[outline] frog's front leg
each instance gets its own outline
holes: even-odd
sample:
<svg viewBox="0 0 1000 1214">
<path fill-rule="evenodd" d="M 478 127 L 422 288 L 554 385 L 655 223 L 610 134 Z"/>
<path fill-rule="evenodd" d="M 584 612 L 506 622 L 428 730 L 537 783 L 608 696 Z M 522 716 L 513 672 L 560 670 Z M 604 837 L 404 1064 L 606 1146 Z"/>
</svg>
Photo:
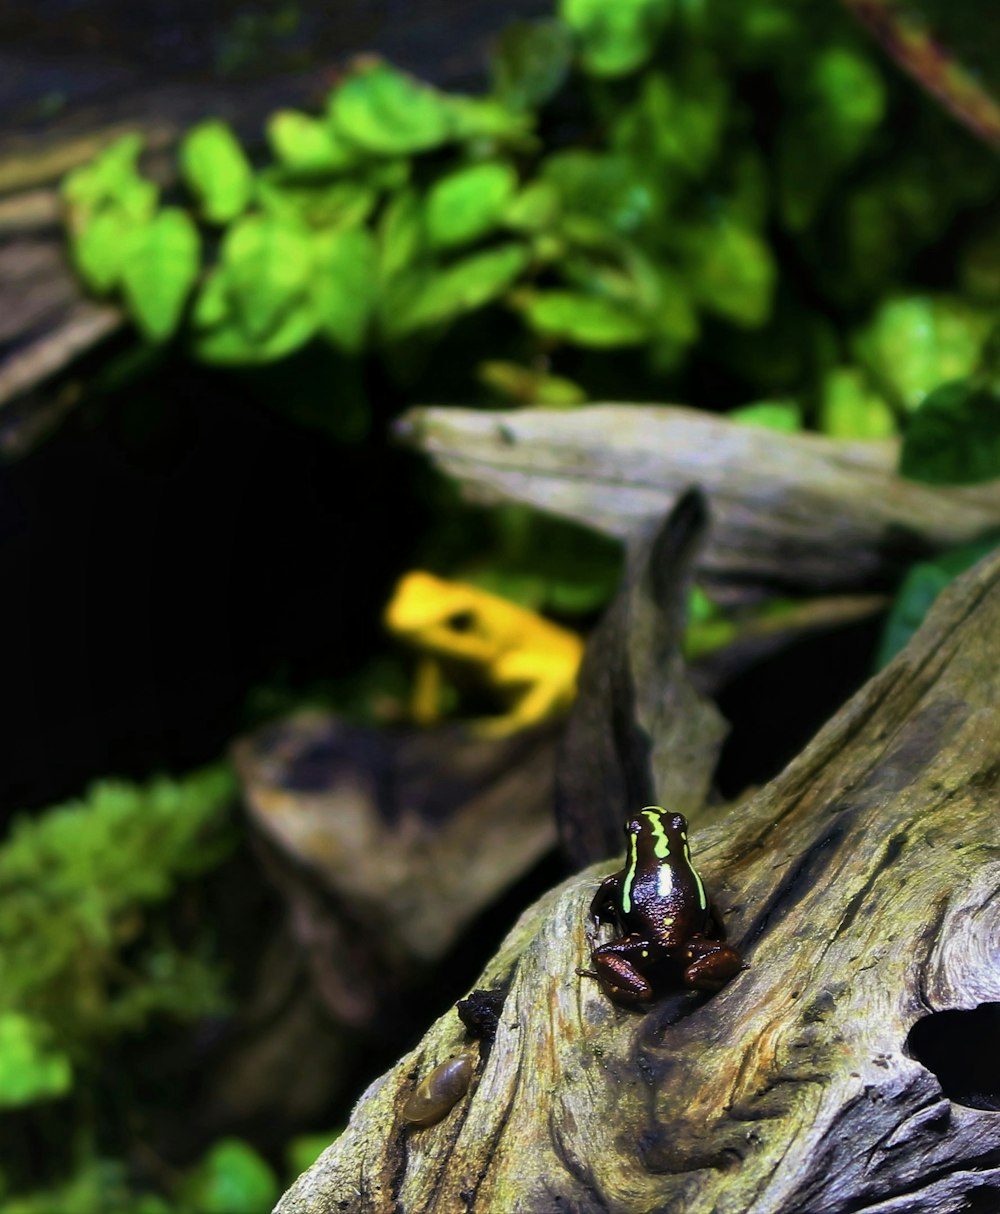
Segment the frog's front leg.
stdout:
<svg viewBox="0 0 1000 1214">
<path fill-rule="evenodd" d="M 429 656 L 421 656 L 417 661 L 412 688 L 410 709 L 412 718 L 418 725 L 427 726 L 437 724 L 441 718 L 441 709 L 443 686 L 443 677 L 441 665 L 436 658 Z"/>
<path fill-rule="evenodd" d="M 504 654 L 494 663 L 490 671 L 491 680 L 513 698 L 511 708 L 503 715 L 475 722 L 475 730 L 481 736 L 503 736 L 534 725 L 566 710 L 571 704 L 575 688 L 575 668 L 569 665 L 561 654 L 554 655 L 528 650 Z"/>
<path fill-rule="evenodd" d="M 712 992 L 720 989 L 746 966 L 740 954 L 730 946 L 702 935 L 694 935 L 685 944 L 683 950 L 683 961 L 684 965 L 683 980 L 685 985 L 694 989 Z"/>
<path fill-rule="evenodd" d="M 621 903 L 620 889 L 622 874 L 618 872 L 610 875 L 602 880 L 591 902 L 589 912 L 592 918 L 599 923 L 618 923 L 617 909 Z"/>
<path fill-rule="evenodd" d="M 634 933 L 600 946 L 592 952 L 593 970 L 580 972 L 597 978 L 605 994 L 612 999 L 621 1003 L 636 1004 L 645 1002 L 653 998 L 653 988 L 640 969 L 647 963 L 651 955 L 651 946 L 648 940 Z"/>
</svg>

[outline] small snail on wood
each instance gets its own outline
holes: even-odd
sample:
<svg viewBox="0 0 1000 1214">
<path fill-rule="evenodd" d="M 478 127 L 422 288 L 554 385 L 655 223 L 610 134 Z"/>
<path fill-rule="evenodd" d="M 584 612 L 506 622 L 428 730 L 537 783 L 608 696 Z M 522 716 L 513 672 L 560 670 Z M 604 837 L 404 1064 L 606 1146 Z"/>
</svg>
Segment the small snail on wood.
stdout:
<svg viewBox="0 0 1000 1214">
<path fill-rule="evenodd" d="M 402 1117 L 413 1126 L 420 1128 L 432 1125 L 444 1118 L 467 1091 L 470 1083 L 473 1071 L 473 1056 L 465 1052 L 438 1065 L 421 1081 L 409 1096 L 402 1110 Z"/>
</svg>

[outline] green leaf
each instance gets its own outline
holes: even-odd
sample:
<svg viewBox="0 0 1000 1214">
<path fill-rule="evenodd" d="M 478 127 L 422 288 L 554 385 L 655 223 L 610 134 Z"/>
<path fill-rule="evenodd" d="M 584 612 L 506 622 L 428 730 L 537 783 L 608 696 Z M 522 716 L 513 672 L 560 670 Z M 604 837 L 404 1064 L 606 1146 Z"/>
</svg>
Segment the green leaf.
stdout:
<svg viewBox="0 0 1000 1214">
<path fill-rule="evenodd" d="M 560 205 L 560 197 L 557 188 L 551 183 L 543 181 L 536 181 L 529 184 L 511 199 L 505 209 L 503 219 L 505 225 L 517 231 L 530 232 L 539 232 L 551 226 L 559 215 Z"/>
<path fill-rule="evenodd" d="M 454 119 L 447 98 L 434 89 L 400 72 L 383 62 L 375 60 L 363 64 L 332 93 L 329 102 L 329 114 L 336 134 L 368 152 L 378 155 L 402 155 L 429 150 L 446 142 L 453 135 Z"/>
<path fill-rule="evenodd" d="M 139 175 L 137 167 L 138 157 L 143 147 L 143 138 L 137 134 L 129 134 L 121 137 L 88 162 L 71 171 L 64 179 L 61 186 L 62 196 L 70 212 L 71 224 L 83 223 L 93 213 L 107 203 L 116 203 L 131 219 L 147 219 L 155 208 L 158 194 L 156 187 Z"/>
<path fill-rule="evenodd" d="M 649 326 L 645 320 L 623 305 L 607 299 L 566 291 L 551 290 L 532 293 L 522 305 L 529 323 L 536 330 L 546 336 L 563 338 L 585 346 L 605 348 L 639 344 L 649 337 Z"/>
<path fill-rule="evenodd" d="M 209 119 L 197 125 L 189 131 L 182 141 L 179 153 L 181 173 L 187 185 L 198 201 L 203 216 L 209 223 L 224 224 L 231 222 L 245 210 L 253 194 L 253 172 L 241 145 L 229 125 L 217 119 Z"/>
<path fill-rule="evenodd" d="M 925 395 L 940 384 L 969 376 L 976 368 L 992 318 L 989 313 L 976 311 L 957 298 L 946 296 L 914 295 L 886 300 L 879 308 L 869 325 L 855 336 L 854 346 L 859 360 L 865 365 L 890 401 L 903 409 L 914 409 Z"/>
<path fill-rule="evenodd" d="M 802 412 L 798 404 L 792 401 L 763 401 L 754 403 L 731 410 L 728 415 L 729 419 L 736 422 L 761 426 L 781 432 L 792 433 L 801 431 L 803 427 Z"/>
<path fill-rule="evenodd" d="M 310 291 L 314 309 L 322 332 L 347 353 L 357 353 L 363 347 L 376 296 L 377 284 L 378 257 L 374 237 L 365 229 L 353 228 L 319 237 L 315 247 L 315 268 L 311 280 Z"/>
<path fill-rule="evenodd" d="M 337 1139 L 343 1131 L 343 1127 L 326 1132 L 301 1134 L 291 1139 L 284 1148 L 289 1174 L 295 1178 L 312 1166 L 327 1147 Z"/>
<path fill-rule="evenodd" d="M 215 1143 L 199 1164 L 188 1173 L 180 1187 L 181 1197 L 201 1214 L 261 1214 L 271 1208 L 280 1194 L 278 1179 L 271 1168 L 249 1144 L 237 1138 L 224 1138 Z"/>
<path fill-rule="evenodd" d="M 799 89 L 778 129 L 776 163 L 779 202 L 785 225 L 798 232 L 810 224 L 834 182 L 864 149 L 885 115 L 885 86 L 880 72 L 867 58 L 843 46 L 824 48 L 805 74 L 798 79 Z"/>
<path fill-rule="evenodd" d="M 615 77 L 630 73 L 642 65 L 653 53 L 659 35 L 671 15 L 674 0 L 561 0 L 558 13 L 578 38 L 581 60 L 585 70 L 596 76 Z"/>
<path fill-rule="evenodd" d="M 567 379 L 514 363 L 500 360 L 488 360 L 477 366 L 477 378 L 504 398 L 517 404 L 535 404 L 559 407 L 571 406 L 582 403 L 586 398 L 586 393 L 579 385 Z"/>
<path fill-rule="evenodd" d="M 54 1049 L 51 1043 L 51 1034 L 43 1023 L 16 1012 L 11 1011 L 0 1014 L 0 1108 L 14 1108 L 66 1095 L 72 1085 L 72 1069 L 69 1059 L 62 1051 Z"/>
<path fill-rule="evenodd" d="M 98 293 L 104 294 L 117 285 L 120 280 L 127 243 L 126 238 L 131 226 L 116 206 L 109 206 L 94 214 L 80 231 L 74 234 L 71 242 L 72 254 L 75 267 L 88 286 Z"/>
<path fill-rule="evenodd" d="M 534 111 L 541 107 L 560 89 L 569 71 L 572 53 L 572 38 L 566 26 L 557 20 L 543 19 L 535 21 L 515 21 L 507 23 L 499 37 L 491 62 L 491 72 L 494 90 L 501 101 L 512 109 L 520 111 Z"/>
<path fill-rule="evenodd" d="M 470 242 L 486 234 L 498 225 L 505 209 L 517 189 L 517 174 L 511 166 L 501 161 L 468 166 L 440 178 L 429 190 L 426 202 L 427 233 L 432 247 L 442 248 Z"/>
<path fill-rule="evenodd" d="M 269 214 L 289 223 L 320 229 L 352 227 L 363 222 L 377 206 L 378 194 L 375 188 L 361 180 L 341 180 L 329 183 L 304 180 L 281 168 L 263 171 L 258 178 L 257 191 L 261 208 Z"/>
<path fill-rule="evenodd" d="M 422 252 L 425 244 L 425 215 L 423 199 L 413 190 L 405 190 L 389 202 L 382 216 L 378 232 L 380 275 L 383 280 L 390 279 L 414 263 Z"/>
<path fill-rule="evenodd" d="M 542 168 L 542 181 L 556 187 L 566 213 L 595 219 L 605 231 L 621 234 L 632 233 L 656 214 L 657 200 L 655 192 L 636 170 L 635 164 L 624 157 L 571 149 L 548 156 Z"/>
<path fill-rule="evenodd" d="M 121 267 L 121 281 L 124 295 L 130 314 L 147 339 L 156 342 L 164 341 L 174 333 L 180 321 L 186 301 L 199 275 L 201 244 L 198 232 L 188 213 L 178 208 L 165 208 L 145 225 L 134 230 L 128 238 L 125 259 Z"/>
<path fill-rule="evenodd" d="M 416 270 L 391 282 L 379 303 L 382 328 L 387 337 L 396 338 L 416 330 L 449 321 L 462 314 L 477 309 L 507 290 L 528 265 L 529 252 L 520 244 L 508 243 L 469 256 L 442 268 Z"/>
<path fill-rule="evenodd" d="M 770 315 L 777 271 L 770 248 L 759 235 L 740 224 L 725 218 L 710 226 L 691 227 L 682 235 L 681 252 L 687 264 L 690 285 L 696 300 L 705 308 L 743 328 L 755 328 L 764 324 Z"/>
<path fill-rule="evenodd" d="M 833 368 L 827 373 L 822 381 L 819 420 L 819 430 L 832 437 L 846 439 L 878 439 L 890 437 L 897 433 L 895 415 L 885 399 L 872 388 L 866 375 L 859 368 L 842 366 Z"/>
<path fill-rule="evenodd" d="M 626 156 L 633 164 L 633 174 L 638 169 L 647 175 L 655 169 L 661 178 L 678 170 L 685 176 L 702 179 L 718 151 L 729 110 L 724 66 L 716 60 L 703 54 L 690 56 L 680 69 L 670 73 L 647 71 L 641 77 L 639 93 L 634 103 L 622 112 L 612 127 L 613 150 Z"/>
<path fill-rule="evenodd" d="M 933 484 L 971 484 L 1000 478 L 1000 395 L 988 387 L 964 380 L 943 384 L 929 394 L 909 417 L 905 426 L 899 466 L 900 474 L 910 479 Z"/>
<path fill-rule="evenodd" d="M 285 168 L 310 171 L 339 171 L 353 167 L 363 160 L 356 149 L 336 134 L 328 123 L 296 110 L 287 109 L 277 111 L 268 119 L 266 130 L 268 142 L 275 156 Z"/>
<path fill-rule="evenodd" d="M 318 320 L 315 311 L 306 301 L 300 301 L 283 314 L 276 327 L 269 331 L 266 337 L 252 339 L 236 316 L 230 314 L 224 321 L 195 335 L 192 344 L 193 352 L 200 360 L 214 365 L 229 366 L 254 365 L 277 361 L 290 355 L 308 343 L 316 335 Z"/>
<path fill-rule="evenodd" d="M 443 96 L 447 103 L 451 119 L 452 137 L 456 140 L 484 145 L 499 144 L 529 151 L 534 146 L 534 141 L 530 134 L 533 123 L 533 116 L 514 111 L 496 99 L 449 94 Z"/>
<path fill-rule="evenodd" d="M 308 231 L 295 223 L 275 216 L 252 215 L 243 219 L 228 231 L 222 245 L 222 261 L 227 273 L 229 290 L 237 316 L 250 342 L 261 342 L 273 334 L 300 301 L 305 293 L 313 265 L 314 242 Z"/>
<path fill-rule="evenodd" d="M 887 618 L 875 661 L 875 670 L 883 669 L 905 646 L 920 626 L 940 592 L 959 575 L 995 549 L 1000 541 L 1000 533 L 994 531 L 988 535 L 928 561 L 914 564 L 906 575 L 898 590 Z"/>
</svg>

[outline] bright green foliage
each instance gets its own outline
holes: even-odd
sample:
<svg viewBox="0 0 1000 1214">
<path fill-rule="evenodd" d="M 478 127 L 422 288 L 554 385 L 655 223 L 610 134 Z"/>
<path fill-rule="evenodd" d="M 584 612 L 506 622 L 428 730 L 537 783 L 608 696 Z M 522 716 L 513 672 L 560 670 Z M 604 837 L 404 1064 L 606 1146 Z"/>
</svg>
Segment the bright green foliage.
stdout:
<svg viewBox="0 0 1000 1214">
<path fill-rule="evenodd" d="M 802 428 L 802 410 L 796 403 L 791 401 L 761 401 L 732 410 L 728 416 L 730 420 L 742 423 L 751 424 L 787 433 L 799 432 Z"/>
<path fill-rule="evenodd" d="M 517 187 L 517 174 L 511 166 L 502 162 L 488 162 L 463 168 L 442 178 L 431 187 L 426 198 L 426 230 L 431 246 L 441 248 L 468 243 L 481 237 L 497 227 Z"/>
<path fill-rule="evenodd" d="M 499 360 L 490 360 L 481 364 L 477 370 L 478 378 L 507 400 L 519 404 L 537 404 L 555 407 L 580 404 L 587 398 L 584 390 L 577 384 L 563 377 L 555 376 L 510 362 Z"/>
<path fill-rule="evenodd" d="M 603 0 L 561 0 L 559 10 L 562 18 L 579 39 L 581 59 L 586 70 L 600 77 L 617 77 L 633 72 L 648 60 L 655 48 L 658 36 L 671 14 L 674 0 L 615 0 L 614 4 Z"/>
<path fill-rule="evenodd" d="M 92 1157 L 71 1179 L 56 1187 L 22 1196 L 6 1196 L 3 1203 L 4 1214 L 190 1214 L 154 1194 L 136 1194 L 129 1185 L 126 1166 L 118 1161 Z"/>
<path fill-rule="evenodd" d="M 879 309 L 868 326 L 856 336 L 857 355 L 889 400 L 901 409 L 910 410 L 916 407 L 926 394 L 941 383 L 962 378 L 972 373 L 978 363 L 991 322 L 989 314 L 976 310 L 954 297 L 925 295 L 915 295 L 887 300 Z"/>
<path fill-rule="evenodd" d="M 455 128 L 454 114 L 447 98 L 436 90 L 379 61 L 372 61 L 364 64 L 330 96 L 329 114 L 335 133 L 347 142 L 376 155 L 406 155 L 437 147 L 449 140 Z"/>
<path fill-rule="evenodd" d="M 691 229 L 683 245 L 693 295 L 707 309 L 742 327 L 757 328 L 768 319 L 777 272 L 771 251 L 760 235 L 740 224 L 723 219 L 714 225 Z"/>
<path fill-rule="evenodd" d="M 179 151 L 180 168 L 185 181 L 200 205 L 202 215 L 211 224 L 224 224 L 236 219 L 246 208 L 253 194 L 253 174 L 248 159 L 230 127 L 219 120 L 206 120 L 195 127 L 183 138 Z"/>
<path fill-rule="evenodd" d="M 163 341 L 174 334 L 200 269 L 200 236 L 188 213 L 178 208 L 164 208 L 146 223 L 133 229 L 124 242 L 125 250 L 120 276 L 125 299 L 139 328 L 148 339 L 155 342 Z"/>
<path fill-rule="evenodd" d="M 110 781 L 95 785 L 85 800 L 55 808 L 36 818 L 17 820 L 0 851 L 0 1012 L 31 1017 L 38 1045 L 76 1058 L 97 1042 L 140 1027 L 154 1013 L 192 1018 L 220 1008 L 219 980 L 202 956 L 179 952 L 165 935 L 145 936 L 145 909 L 168 899 L 178 882 L 213 867 L 227 852 L 231 842 L 226 826 L 226 808 L 236 792 L 231 771 L 221 765 L 177 781 L 158 779 L 143 787 Z"/>
<path fill-rule="evenodd" d="M 938 269 L 934 295 L 917 276 L 971 211 L 981 214 L 1000 186 L 1000 166 L 909 89 L 839 6 L 814 7 L 801 0 L 560 0 L 552 18 L 512 25 L 499 39 L 486 96 L 446 94 L 375 58 L 361 59 L 333 89 L 320 115 L 282 108 L 266 124 L 272 160 L 253 170 L 228 126 L 204 122 L 183 140 L 179 159 L 197 223 L 223 223 L 222 238 L 203 241 L 194 278 L 190 258 L 157 257 L 155 240 L 124 283 L 129 240 L 157 215 L 158 190 L 137 172 L 138 139 L 123 139 L 67 178 L 64 190 L 75 264 L 94 291 L 125 293 L 125 304 L 146 335 L 159 340 L 179 324 L 195 357 L 220 364 L 251 365 L 277 361 L 318 340 L 353 358 L 378 357 L 391 369 L 427 366 L 430 347 L 456 340 L 448 367 L 471 384 L 481 361 L 526 366 L 550 358 L 553 378 L 602 392 L 617 351 L 629 346 L 637 390 L 649 399 L 691 392 L 686 371 L 712 363 L 744 401 L 796 395 L 811 420 L 838 437 L 880 437 L 937 385 L 969 374 L 976 363 L 989 317 L 958 297 Z M 962 284 L 991 308 L 1000 295 L 989 252 L 996 235 L 986 226 L 961 259 Z M 464 316 L 494 306 L 509 315 L 461 331 L 498 346 L 473 349 L 449 332 Z"/>
<path fill-rule="evenodd" d="M 274 154 L 281 165 L 289 169 L 310 172 L 340 171 L 351 168 L 363 159 L 362 154 L 334 132 L 330 124 L 299 111 L 291 110 L 280 110 L 270 117 L 267 126 L 267 138 Z"/>
<path fill-rule="evenodd" d="M 525 313 L 532 326 L 544 334 L 568 339 L 583 345 L 606 348 L 639 344 L 647 338 L 650 328 L 638 317 L 612 300 L 564 291 L 533 292 L 524 302 Z"/>
<path fill-rule="evenodd" d="M 118 208 L 112 205 L 104 208 L 92 217 L 76 238 L 73 247 L 73 257 L 78 271 L 97 294 L 105 294 L 119 284 L 126 251 L 126 237 L 129 230 Z"/>
<path fill-rule="evenodd" d="M 311 298 L 323 333 L 333 342 L 348 353 L 358 353 L 363 347 L 376 298 L 378 266 L 378 251 L 374 238 L 367 229 L 356 227 L 324 234 L 315 241 L 315 266 L 310 285 Z"/>
<path fill-rule="evenodd" d="M 927 395 L 907 420 L 900 457 L 899 471 L 904 477 L 932 484 L 969 484 L 1000 478 L 1000 397 L 994 389 L 973 379 L 942 384 Z"/>
<path fill-rule="evenodd" d="M 839 45 L 821 52 L 807 73 L 796 79 L 795 86 L 802 92 L 781 129 L 777 153 L 778 190 L 782 217 L 789 227 L 799 231 L 808 225 L 839 174 L 858 158 L 885 115 L 885 90 L 879 70 L 866 58 Z"/>
<path fill-rule="evenodd" d="M 875 662 L 875 670 L 882 669 L 902 650 L 919 627 L 940 592 L 956 577 L 995 549 L 1000 540 L 1000 533 L 992 534 L 930 560 L 913 565 L 898 590 L 885 625 Z"/>
<path fill-rule="evenodd" d="M 318 183 L 280 169 L 263 171 L 257 181 L 257 194 L 264 213 L 281 221 L 313 231 L 322 232 L 354 226 L 365 221 L 377 205 L 379 194 L 377 188 L 365 181 L 335 179 L 328 182 Z M 387 162 L 388 169 L 396 162 Z"/>
<path fill-rule="evenodd" d="M 326 1148 L 334 1142 L 342 1131 L 338 1129 L 324 1133 L 316 1133 L 300 1135 L 289 1142 L 286 1148 L 286 1157 L 289 1175 L 296 1177 L 313 1165 Z"/>
<path fill-rule="evenodd" d="M 845 439 L 878 439 L 891 437 L 898 432 L 895 415 L 883 397 L 873 390 L 866 375 L 857 367 L 840 366 L 829 369 L 822 382 L 819 419 L 819 429 L 830 437 Z"/>
<path fill-rule="evenodd" d="M 183 1206 L 202 1214 L 264 1214 L 271 1209 L 281 1192 L 278 1179 L 270 1167 L 253 1148 L 240 1139 L 226 1138 L 217 1142 L 198 1165 L 189 1172 L 181 1186 L 179 1195 Z"/>
<path fill-rule="evenodd" d="M 70 173 L 63 182 L 62 196 L 67 208 L 68 222 L 72 239 L 72 255 L 79 273 L 97 293 L 104 294 L 119 285 L 129 234 L 148 222 L 157 207 L 158 191 L 154 184 L 139 176 L 137 162 L 142 146 L 141 137 L 131 135 L 120 138 L 91 161 Z"/>
<path fill-rule="evenodd" d="M 305 295 L 313 266 L 314 245 L 305 229 L 296 223 L 277 216 L 249 215 L 229 230 L 222 248 L 221 260 L 235 314 L 249 341 L 262 341 L 271 335 Z"/>
<path fill-rule="evenodd" d="M 428 327 L 444 323 L 465 312 L 474 310 L 505 292 L 523 271 L 529 259 L 528 251 L 517 243 L 507 243 L 464 258 L 434 271 L 416 269 L 412 275 L 395 279 L 394 290 L 385 292 L 382 297 L 381 321 L 383 332 L 389 337 L 398 337 Z"/>
<path fill-rule="evenodd" d="M 15 1011 L 0 1013 L 0 1108 L 10 1108 L 30 1104 L 64 1095 L 72 1085 L 72 1070 L 70 1060 L 64 1052 L 52 1047 L 50 1030 L 42 1023 Z"/>
<path fill-rule="evenodd" d="M 91 161 L 69 173 L 62 184 L 62 196 L 70 211 L 71 226 L 78 230 L 90 217 L 112 204 L 129 220 L 145 220 L 155 207 L 158 193 L 154 185 L 139 175 L 137 164 L 143 140 L 135 134 L 122 136 Z"/>
</svg>

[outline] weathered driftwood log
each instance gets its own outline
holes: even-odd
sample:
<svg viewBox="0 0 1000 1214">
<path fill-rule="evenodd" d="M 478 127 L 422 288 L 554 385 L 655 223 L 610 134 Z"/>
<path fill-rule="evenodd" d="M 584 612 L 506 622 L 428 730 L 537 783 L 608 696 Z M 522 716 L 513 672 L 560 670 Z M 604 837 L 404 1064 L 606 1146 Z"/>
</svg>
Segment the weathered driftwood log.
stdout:
<svg viewBox="0 0 1000 1214">
<path fill-rule="evenodd" d="M 567 881 L 524 914 L 480 979 L 480 987 L 509 986 L 492 1049 L 478 1059 L 469 1093 L 434 1127 L 408 1129 L 400 1114 L 412 1088 L 445 1058 L 470 1048 L 454 1010 L 443 1014 L 416 1049 L 365 1092 L 344 1134 L 278 1203 L 280 1214 L 388 1212 L 685 1212 L 689 1214 L 915 1214 L 1000 1209 L 1000 1067 L 997 1060 L 1000 947 L 1000 557 L 972 569 L 944 594 L 911 644 L 853 698 L 770 786 L 693 839 L 696 858 L 749 968 L 714 997 L 669 993 L 643 1015 L 617 1010 L 577 967 L 587 965 L 593 935 L 587 905 L 606 863 Z"/>
<path fill-rule="evenodd" d="M 689 484 L 701 485 L 712 504 L 713 530 L 700 562 L 700 574 L 716 597 L 741 597 L 749 590 L 809 594 L 881 589 L 894 584 L 911 562 L 930 552 L 961 543 L 1000 525 L 1000 482 L 957 488 L 920 485 L 894 475 L 898 447 L 892 442 L 849 442 L 812 434 L 783 434 L 680 407 L 618 404 L 565 411 L 531 410 L 492 412 L 443 407 L 412 410 L 400 424 L 400 434 L 428 454 L 439 467 L 479 500 L 520 500 L 616 536 L 629 537 L 644 519 L 662 516 Z"/>
<path fill-rule="evenodd" d="M 588 640 L 578 679 L 578 693 L 558 749 L 556 772 L 556 809 L 562 847 L 576 869 L 615 853 L 620 849 L 622 824 L 630 809 L 659 800 L 691 818 L 707 799 L 728 725 L 714 704 L 696 691 L 680 653 L 691 582 L 708 523 L 708 507 L 699 491 L 690 490 L 650 535 L 639 537 L 632 543 L 622 588 Z"/>
<path fill-rule="evenodd" d="M 422 730 L 376 730 L 352 725 L 322 712 L 305 712 L 269 724 L 235 744 L 233 753 L 252 823 L 279 851 L 268 867 L 287 904 L 292 931 L 313 976 L 321 1000 L 336 1022 L 369 1027 L 381 1010 L 406 1023 L 392 1004 L 446 954 L 470 923 L 554 847 L 556 830 L 551 811 L 556 721 L 503 739 L 475 739 L 458 725 Z"/>
</svg>

